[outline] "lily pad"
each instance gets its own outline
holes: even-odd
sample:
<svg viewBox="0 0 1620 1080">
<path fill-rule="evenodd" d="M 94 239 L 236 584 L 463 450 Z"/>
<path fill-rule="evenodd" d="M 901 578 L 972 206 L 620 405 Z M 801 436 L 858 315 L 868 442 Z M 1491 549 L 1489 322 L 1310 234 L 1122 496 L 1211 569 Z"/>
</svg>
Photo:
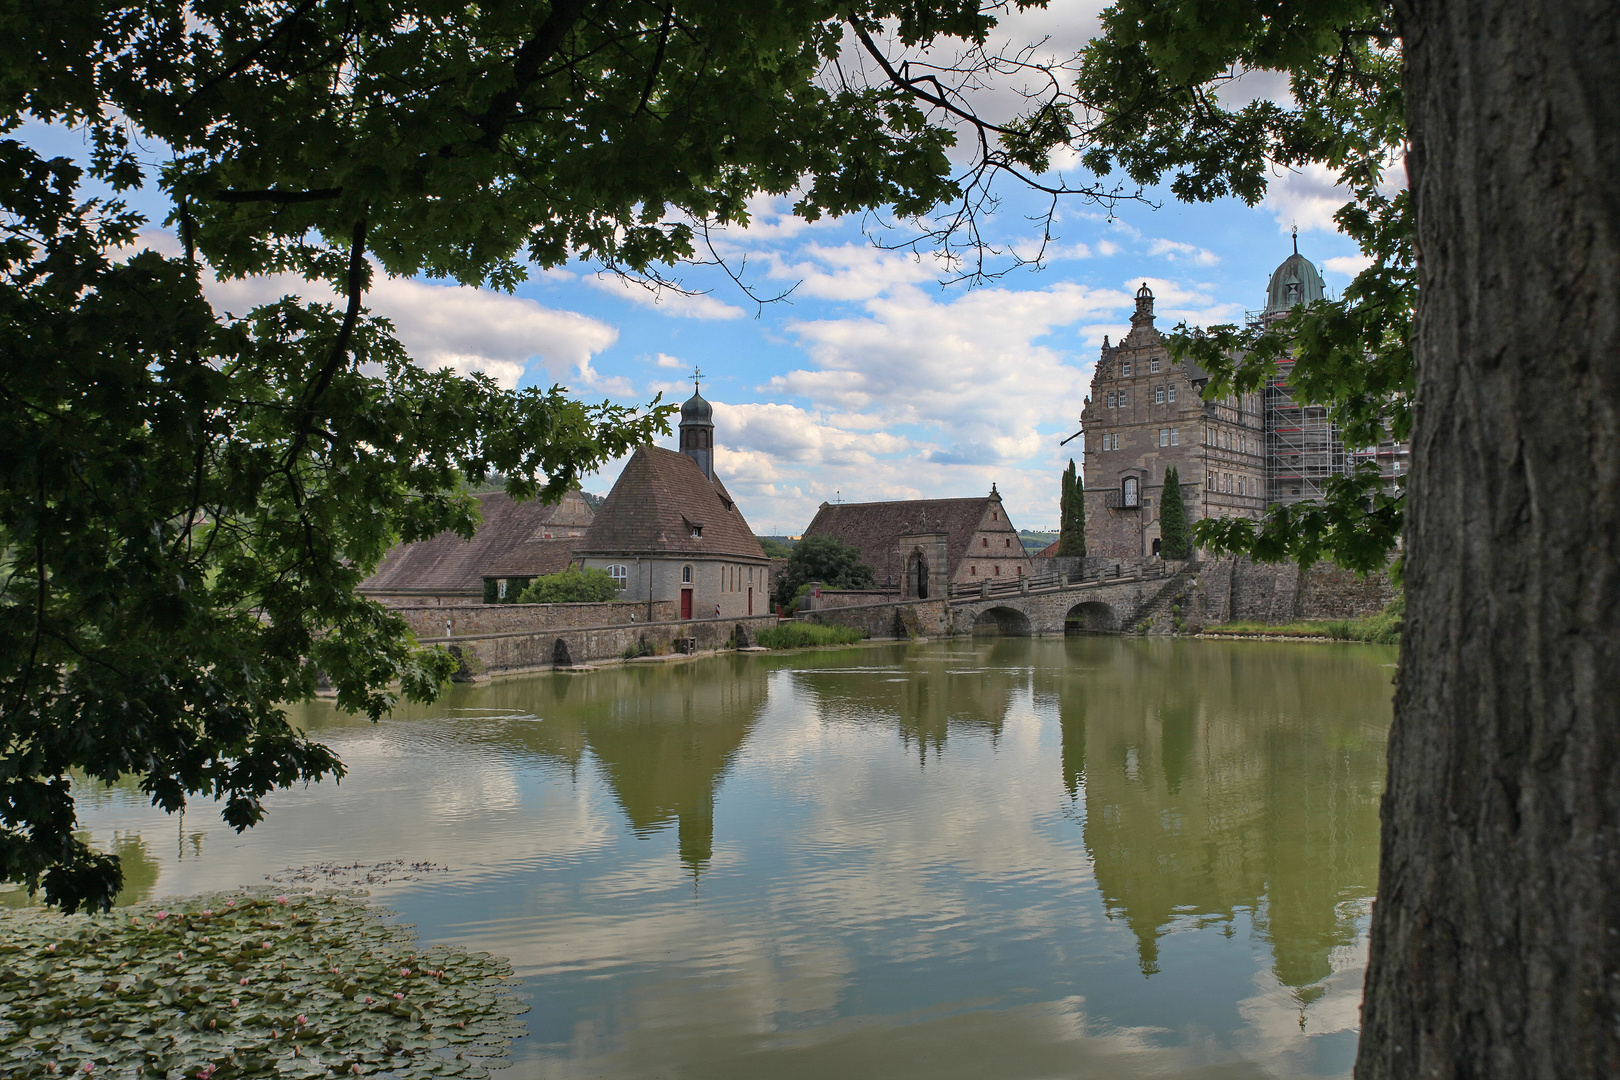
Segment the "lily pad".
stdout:
<svg viewBox="0 0 1620 1080">
<path fill-rule="evenodd" d="M 176 1080 L 377 1075 L 424 1077 L 485 1075 L 489 1058 L 504 1057 L 525 1028 L 512 1018 L 528 1009 L 510 994 L 510 965 L 502 958 L 440 945 L 421 947 L 410 927 L 383 922 L 385 913 L 351 892 L 273 894 L 257 890 L 121 908 L 107 914 L 66 916 L 38 909 L 0 910 L 0 1071 L 17 1078 L 88 1076 Z"/>
</svg>

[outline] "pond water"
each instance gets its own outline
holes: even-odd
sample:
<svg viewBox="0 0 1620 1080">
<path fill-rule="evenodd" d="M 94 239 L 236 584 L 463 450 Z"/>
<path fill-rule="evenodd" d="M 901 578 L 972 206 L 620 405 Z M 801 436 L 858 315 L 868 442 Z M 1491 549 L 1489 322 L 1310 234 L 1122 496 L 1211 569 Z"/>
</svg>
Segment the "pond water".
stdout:
<svg viewBox="0 0 1620 1080">
<path fill-rule="evenodd" d="M 348 778 L 275 796 L 266 823 L 238 837 L 203 803 L 178 820 L 150 809 L 131 788 L 81 792 L 82 821 L 96 843 L 126 856 L 129 901 L 262 882 L 312 864 L 431 863 L 438 867 L 374 887 L 373 896 L 419 926 L 421 937 L 509 955 L 533 1009 L 506 1078 L 809 1078 L 1346 1077 L 1352 1064 L 1376 863 L 1394 649 L 1368 646 L 1075 637 L 959 641 L 616 667 L 588 674 L 544 674 L 455 688 L 443 702 L 371 725 L 316 703 L 295 715 L 341 753 Z"/>
</svg>

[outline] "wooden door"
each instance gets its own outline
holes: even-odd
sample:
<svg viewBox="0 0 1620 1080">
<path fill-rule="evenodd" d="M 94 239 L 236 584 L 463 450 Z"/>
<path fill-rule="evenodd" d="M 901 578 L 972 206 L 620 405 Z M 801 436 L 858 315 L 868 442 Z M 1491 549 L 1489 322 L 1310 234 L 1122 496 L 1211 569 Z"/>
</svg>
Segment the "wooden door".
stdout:
<svg viewBox="0 0 1620 1080">
<path fill-rule="evenodd" d="M 692 619 L 693 600 L 693 590 L 688 588 L 681 590 L 680 611 L 680 617 L 683 621 Z"/>
</svg>

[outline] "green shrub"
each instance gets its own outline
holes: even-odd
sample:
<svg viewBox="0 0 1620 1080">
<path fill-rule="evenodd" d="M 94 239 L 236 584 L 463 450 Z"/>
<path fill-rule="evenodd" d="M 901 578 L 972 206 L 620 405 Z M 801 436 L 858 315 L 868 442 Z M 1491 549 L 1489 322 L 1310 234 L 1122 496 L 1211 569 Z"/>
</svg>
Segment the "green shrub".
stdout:
<svg viewBox="0 0 1620 1080">
<path fill-rule="evenodd" d="M 530 603 L 604 602 L 617 599 L 620 592 L 618 582 L 602 569 L 579 570 L 571 567 L 559 573 L 538 577 L 518 596 L 517 603 Z"/>
<path fill-rule="evenodd" d="M 759 645 L 772 649 L 785 649 L 858 643 L 867 636 L 865 632 L 855 627 L 812 623 L 793 622 L 772 628 L 763 629 L 757 632 L 756 639 Z"/>
</svg>

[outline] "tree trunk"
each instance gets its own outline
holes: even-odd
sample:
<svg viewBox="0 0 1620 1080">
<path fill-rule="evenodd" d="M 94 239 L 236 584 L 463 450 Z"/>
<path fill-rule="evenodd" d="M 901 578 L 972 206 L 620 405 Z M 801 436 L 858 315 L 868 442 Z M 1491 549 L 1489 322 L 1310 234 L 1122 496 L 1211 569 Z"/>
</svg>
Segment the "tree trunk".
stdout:
<svg viewBox="0 0 1620 1080">
<path fill-rule="evenodd" d="M 1360 1079 L 1620 1077 L 1620 414 L 1620 10 L 1614 0 L 1397 0 L 1407 65 L 1408 168 L 1417 215 L 1421 291 L 1416 324 L 1419 400 L 1407 535 L 1407 612 L 1383 809 L 1380 895 L 1375 909 L 1357 1075 Z"/>
</svg>

